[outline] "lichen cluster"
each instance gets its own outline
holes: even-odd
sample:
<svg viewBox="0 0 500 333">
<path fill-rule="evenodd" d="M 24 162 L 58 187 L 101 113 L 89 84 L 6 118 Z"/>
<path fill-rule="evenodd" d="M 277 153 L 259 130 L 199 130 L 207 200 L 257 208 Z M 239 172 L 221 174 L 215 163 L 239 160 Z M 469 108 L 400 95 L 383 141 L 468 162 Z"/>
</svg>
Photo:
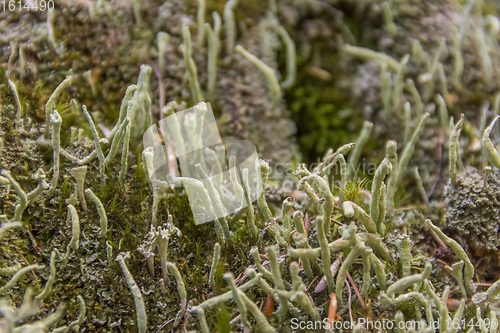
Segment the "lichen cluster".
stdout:
<svg viewBox="0 0 500 333">
<path fill-rule="evenodd" d="M 498 230 L 499 205 L 498 200 L 500 194 L 497 181 L 500 178 L 497 170 L 493 173 L 489 175 L 482 175 L 475 169 L 470 168 L 465 170 L 457 175 L 457 186 L 448 185 L 446 189 L 446 200 L 448 208 L 447 215 L 447 226 L 458 229 L 466 238 L 474 248 L 481 248 L 491 250 L 497 250 L 500 245 Z"/>
<path fill-rule="evenodd" d="M 494 127 L 500 115 L 499 24 L 495 3 L 470 1 L 462 6 L 455 1 L 329 2 L 315 0 L 254 2 L 168 1 L 160 5 L 151 1 L 58 3 L 54 11 L 34 14 L 10 13 L 0 26 L 2 59 L 0 142 L 0 329 L 7 332 L 124 331 L 137 332 L 176 331 L 227 332 L 240 328 L 265 332 L 292 331 L 293 320 L 335 323 L 363 319 L 417 322 L 417 332 L 499 331 L 494 322 L 500 320 L 500 281 L 498 277 L 498 191 L 500 156 L 495 145 L 498 134 Z M 221 145 L 200 150 L 190 162 L 178 151 L 179 163 L 194 170 L 203 180 L 158 171 L 156 149 L 140 145 L 143 133 L 158 121 L 194 105 L 195 112 L 183 122 L 192 144 L 201 141 L 206 102 L 213 104 L 222 136 L 254 142 L 262 159 L 236 173 L 237 159 Z M 212 223 L 196 224 L 187 197 L 196 192 Z M 324 155 L 316 165 L 298 164 L 300 146 L 305 160 Z M 240 203 L 235 212 L 227 212 L 223 204 L 230 199 Z M 176 142 L 182 142 L 179 124 L 169 129 Z M 287 175 L 279 175 L 278 163 L 290 163 Z M 262 190 L 252 204 L 250 183 Z M 294 191 L 277 188 L 283 182 L 293 180 Z M 154 143 L 169 144 L 167 137 L 158 135 Z M 357 324 L 355 332 L 374 330 Z M 219 175 L 227 169 L 230 173 L 226 181 Z"/>
</svg>

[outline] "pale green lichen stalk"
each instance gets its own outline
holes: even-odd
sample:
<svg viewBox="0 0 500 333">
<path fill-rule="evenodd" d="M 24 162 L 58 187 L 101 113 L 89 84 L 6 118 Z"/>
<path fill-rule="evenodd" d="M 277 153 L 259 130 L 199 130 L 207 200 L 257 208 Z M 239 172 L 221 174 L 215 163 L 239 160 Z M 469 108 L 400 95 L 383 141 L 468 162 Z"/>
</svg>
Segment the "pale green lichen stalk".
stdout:
<svg viewBox="0 0 500 333">
<path fill-rule="evenodd" d="M 201 92 L 196 66 L 192 57 L 192 53 L 191 36 L 189 31 L 189 27 L 185 26 L 183 29 L 184 51 L 184 60 L 187 71 L 189 78 L 191 88 L 191 92 L 193 100 L 194 100 L 195 104 L 199 103 L 203 101 L 203 96 Z"/>
<path fill-rule="evenodd" d="M 256 66 L 262 73 L 268 81 L 269 88 L 271 95 L 272 105 L 272 109 L 274 109 L 278 106 L 281 95 L 281 89 L 276 76 L 274 70 L 261 60 L 246 50 L 240 45 L 235 46 L 235 50 Z"/>
<path fill-rule="evenodd" d="M 72 76 L 67 76 L 64 81 L 61 82 L 51 95 L 45 105 L 45 117 L 46 115 L 45 128 L 44 137 L 47 141 L 50 137 L 50 117 L 56 105 L 56 99 L 61 95 L 62 91 L 69 87 L 72 82 Z"/>
<path fill-rule="evenodd" d="M 496 116 L 493 120 L 489 126 L 485 129 L 482 140 L 487 153 L 488 160 L 495 166 L 500 169 L 500 156 L 490 138 L 490 134 L 496 122 L 500 116 Z"/>
<path fill-rule="evenodd" d="M 135 281 L 126 264 L 125 260 L 129 257 L 129 253 L 121 254 L 121 253 L 117 255 L 116 260 L 119 264 L 125 277 L 125 279 L 132 295 L 133 296 L 136 308 L 137 319 L 138 333 L 146 333 L 147 329 L 147 316 L 143 299 L 142 294 Z"/>
<path fill-rule="evenodd" d="M 102 203 L 92 191 L 91 189 L 85 189 L 85 194 L 96 206 L 100 219 L 101 233 L 101 237 L 106 237 L 106 234 L 108 229 L 108 225 L 107 216 L 104 207 Z"/>
</svg>

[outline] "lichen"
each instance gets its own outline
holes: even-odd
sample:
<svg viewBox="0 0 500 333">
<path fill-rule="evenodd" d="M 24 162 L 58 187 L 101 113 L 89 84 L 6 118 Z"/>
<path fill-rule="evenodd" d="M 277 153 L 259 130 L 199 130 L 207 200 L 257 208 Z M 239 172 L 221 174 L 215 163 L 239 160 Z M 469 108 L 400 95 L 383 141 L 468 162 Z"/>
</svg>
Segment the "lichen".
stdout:
<svg viewBox="0 0 500 333">
<path fill-rule="evenodd" d="M 447 319 L 484 324 L 499 317 L 498 246 L 498 134 L 494 126 L 499 110 L 498 4 L 490 1 L 462 6 L 455 1 L 372 2 L 270 1 L 167 1 L 160 5 L 151 1 L 126 3 L 104 1 L 57 3 L 54 11 L 0 13 L 0 62 L 7 64 L 0 71 L 1 116 L 0 237 L 0 328 L 37 331 L 165 331 L 258 329 L 265 332 L 286 331 L 293 320 L 345 320 L 363 318 L 418 321 L 424 333 L 440 318 L 440 331 L 453 331 Z M 201 143 L 204 95 L 212 103 L 223 138 L 253 141 L 261 157 L 254 166 L 236 172 L 237 158 L 229 155 L 230 179 L 225 183 L 219 175 L 227 169 L 223 145 L 197 151 L 194 163 L 180 158 L 207 181 L 202 182 L 169 168 L 167 178 L 156 170 L 159 157 L 152 148 L 140 146 L 144 129 L 195 104 L 198 115 L 184 123 L 191 141 Z M 196 224 L 187 195 L 196 191 L 214 222 Z M 223 205 L 232 186 L 239 206 L 235 212 L 226 212 Z M 250 200 L 254 182 L 262 191 L 255 205 Z M 157 136 L 155 143 L 170 145 L 166 136 Z M 206 11 L 213 11 L 213 32 Z M 294 189 L 278 188 L 287 181 Z M 318 165 L 297 163 L 312 162 L 320 156 Z M 183 135 L 176 126 L 176 140 Z"/>
<path fill-rule="evenodd" d="M 498 201 L 500 197 L 500 188 L 497 181 L 500 179 L 500 174 L 497 169 L 490 174 L 487 179 L 475 168 L 469 167 L 462 173 L 457 174 L 457 181 L 455 186 L 450 182 L 446 188 L 446 195 L 445 199 L 448 207 L 446 218 L 448 226 L 458 231 L 470 244 L 473 248 L 492 250 L 498 250 L 500 246 L 499 235 L 498 237 L 500 205 Z"/>
</svg>

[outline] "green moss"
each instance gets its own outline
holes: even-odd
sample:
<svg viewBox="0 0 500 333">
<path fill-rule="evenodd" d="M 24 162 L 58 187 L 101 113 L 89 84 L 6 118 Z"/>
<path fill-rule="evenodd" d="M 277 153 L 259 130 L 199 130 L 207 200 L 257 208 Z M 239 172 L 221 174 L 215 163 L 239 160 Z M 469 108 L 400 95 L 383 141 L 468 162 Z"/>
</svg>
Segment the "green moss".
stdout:
<svg viewBox="0 0 500 333">
<path fill-rule="evenodd" d="M 338 147 L 347 142 L 351 137 L 346 126 L 349 122 L 350 118 L 349 105 L 345 93 L 338 89 L 329 87 L 320 82 L 306 78 L 304 84 L 294 89 L 292 93 L 287 93 L 285 97 L 292 111 L 292 118 L 298 126 L 299 147 L 303 155 L 303 162 L 307 163 L 316 162 L 319 157 L 330 147 Z"/>
<path fill-rule="evenodd" d="M 217 306 L 213 311 L 215 314 L 212 319 L 212 322 L 217 332 L 224 333 L 230 333 L 231 329 L 230 320 L 231 320 L 231 316 L 228 309 L 227 308 L 222 302 L 221 305 Z"/>
</svg>

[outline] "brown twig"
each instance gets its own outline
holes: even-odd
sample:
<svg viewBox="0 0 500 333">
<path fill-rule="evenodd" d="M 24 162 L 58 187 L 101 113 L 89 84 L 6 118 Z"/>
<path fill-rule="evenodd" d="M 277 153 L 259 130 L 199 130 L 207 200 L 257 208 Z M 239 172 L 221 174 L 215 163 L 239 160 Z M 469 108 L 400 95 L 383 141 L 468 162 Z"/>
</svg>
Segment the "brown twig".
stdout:
<svg viewBox="0 0 500 333">
<path fill-rule="evenodd" d="M 484 259 L 484 257 L 482 258 L 475 264 L 474 268 L 477 269 L 480 264 L 481 264 Z"/>
<path fill-rule="evenodd" d="M 317 275 L 311 282 L 308 287 L 307 287 L 305 291 L 308 292 L 309 289 L 317 278 L 319 277 Z"/>
<path fill-rule="evenodd" d="M 443 260 L 437 259 L 437 262 L 439 262 L 443 264 L 448 267 L 450 266 L 445 262 Z"/>
<path fill-rule="evenodd" d="M 346 272 L 347 274 L 348 279 L 351 283 L 352 284 L 356 294 L 360 301 L 363 311 L 366 311 L 367 309 L 366 305 L 363 300 L 352 278 L 349 273 L 350 272 Z M 341 264 L 343 264 L 343 260 L 339 257 L 338 259 L 340 260 Z M 350 291 L 350 286 L 349 289 Z"/>
<path fill-rule="evenodd" d="M 340 226 L 342 226 L 345 225 L 340 222 L 333 219 L 331 219 L 331 223 L 332 222 Z"/>
<path fill-rule="evenodd" d="M 163 85 L 161 72 L 157 65 L 155 64 L 151 64 L 151 66 L 155 72 L 156 75 L 158 79 L 159 97 L 159 120 L 163 119 L 163 115 L 162 110 L 165 105 L 166 100 L 165 96 L 165 92 L 164 85 Z"/>
<path fill-rule="evenodd" d="M 243 271 L 235 280 L 236 285 L 238 286 L 244 282 L 246 280 L 247 276 Z M 254 264 L 253 269 L 256 269 L 256 267 Z"/>
<path fill-rule="evenodd" d="M 328 300 L 319 306 L 319 308 L 321 308 L 325 306 L 326 304 L 330 303 L 331 300 L 329 298 Z"/>
<path fill-rule="evenodd" d="M 269 261 L 269 258 L 265 255 L 263 254 L 259 254 L 259 257 L 264 260 Z"/>
<path fill-rule="evenodd" d="M 171 322 L 175 320 L 175 318 L 172 319 L 164 323 L 164 324 L 155 332 L 158 333 L 167 325 Z"/>
<path fill-rule="evenodd" d="M 363 300 L 358 289 L 355 284 L 351 276 L 350 275 L 348 271 L 347 273 L 347 277 L 349 281 L 350 281 L 355 292 L 357 296 L 360 301 L 361 305 L 363 309 L 363 311 L 366 311 L 367 309 L 366 305 Z"/>
<path fill-rule="evenodd" d="M 231 320 L 229 324 L 232 325 L 241 317 L 241 314 L 238 314 L 236 317 Z"/>
<path fill-rule="evenodd" d="M 306 292 L 306 294 L 309 298 L 313 306 L 315 306 L 315 303 L 312 297 L 309 292 Z"/>
<path fill-rule="evenodd" d="M 17 247 L 13 245 L 13 246 L 18 253 L 29 267 L 30 263 L 27 260 L 21 253 Z M 36 275 L 34 270 L 31 270 L 32 273 L 35 280 L 36 281 L 38 282 L 38 279 Z"/>
<path fill-rule="evenodd" d="M 456 291 L 459 289 L 459 286 L 456 287 L 452 290 L 451 290 L 449 294 L 450 296 Z"/>
</svg>

